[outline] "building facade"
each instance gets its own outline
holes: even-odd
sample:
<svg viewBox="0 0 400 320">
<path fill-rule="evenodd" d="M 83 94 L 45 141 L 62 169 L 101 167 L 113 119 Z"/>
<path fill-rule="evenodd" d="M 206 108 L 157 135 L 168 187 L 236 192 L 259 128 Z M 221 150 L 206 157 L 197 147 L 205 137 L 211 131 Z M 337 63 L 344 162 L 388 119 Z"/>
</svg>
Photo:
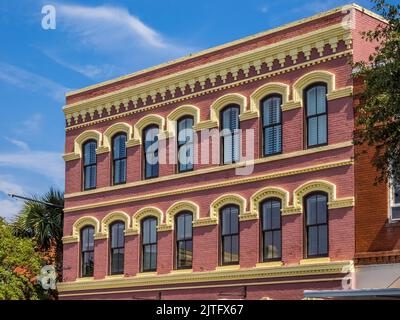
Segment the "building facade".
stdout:
<svg viewBox="0 0 400 320">
<path fill-rule="evenodd" d="M 354 262 L 371 248 L 370 240 L 356 233 L 356 224 L 366 219 L 369 187 L 364 187 L 362 176 L 369 181 L 373 170 L 354 160 L 356 150 L 352 143 L 356 98 L 351 62 L 367 58 L 374 48 L 365 44 L 359 32 L 372 28 L 383 21 L 380 17 L 355 5 L 349 5 L 143 71 L 69 93 L 64 111 L 66 118 L 66 137 L 65 152 L 66 174 L 63 282 L 58 285 L 61 299 L 302 299 L 304 290 L 332 290 L 354 285 Z M 379 186 L 379 193 L 388 197 L 387 186 Z"/>
</svg>

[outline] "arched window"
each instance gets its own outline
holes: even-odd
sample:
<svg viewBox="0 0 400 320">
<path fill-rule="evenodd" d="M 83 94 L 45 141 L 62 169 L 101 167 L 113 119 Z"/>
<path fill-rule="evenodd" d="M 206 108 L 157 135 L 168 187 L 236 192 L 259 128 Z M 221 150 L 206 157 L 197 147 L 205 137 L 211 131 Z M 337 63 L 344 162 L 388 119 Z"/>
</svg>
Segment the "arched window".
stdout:
<svg viewBox="0 0 400 320">
<path fill-rule="evenodd" d="M 327 89 L 326 84 L 315 84 L 308 88 L 305 92 L 305 101 L 307 133 L 307 147 L 314 147 L 322 145 L 327 144 L 328 131 L 327 112 L 327 97 L 326 99 Z"/>
<path fill-rule="evenodd" d="M 227 164 L 234 163 L 239 161 L 240 149 L 239 119 L 240 109 L 239 105 L 229 105 L 221 111 L 221 128 L 222 132 L 221 136 L 222 154 L 223 164 Z"/>
<path fill-rule="evenodd" d="M 92 277 L 94 273 L 94 227 L 88 226 L 81 229 L 80 235 L 81 243 L 81 277 Z"/>
<path fill-rule="evenodd" d="M 323 193 L 314 193 L 309 195 L 305 198 L 306 218 L 306 241 L 307 257 L 313 257 L 328 256 L 328 215 L 327 194 Z"/>
<path fill-rule="evenodd" d="M 124 233 L 125 225 L 123 221 L 118 221 L 111 224 L 110 229 L 110 235 L 111 233 L 110 242 L 110 266 L 111 274 L 122 274 L 124 271 L 124 241 Z"/>
<path fill-rule="evenodd" d="M 156 271 L 157 267 L 157 218 L 153 217 L 149 217 L 142 220 L 141 231 L 142 229 L 142 268 L 143 272 Z"/>
<path fill-rule="evenodd" d="M 158 145 L 158 139 L 159 129 L 157 125 L 151 125 L 146 127 L 143 131 L 144 161 L 144 166 L 145 170 L 144 171 L 145 179 L 153 178 L 158 177 L 159 172 Z"/>
<path fill-rule="evenodd" d="M 178 168 L 178 172 L 183 172 L 193 170 L 194 150 L 193 141 L 194 143 L 193 126 L 194 122 L 193 117 L 183 117 L 177 121 L 177 129 L 178 135 L 177 133 Z"/>
<path fill-rule="evenodd" d="M 263 261 L 281 260 L 282 235 L 281 224 L 281 199 L 268 199 L 261 203 L 262 225 L 262 247 Z"/>
<path fill-rule="evenodd" d="M 193 253 L 192 238 L 192 214 L 189 212 L 182 212 L 176 216 L 175 220 L 176 232 L 176 248 L 177 258 L 176 263 L 177 269 L 190 268 L 192 267 L 192 257 Z"/>
<path fill-rule="evenodd" d="M 230 264 L 239 264 L 239 208 L 233 205 L 229 205 L 222 208 L 220 213 L 221 229 L 221 249 L 222 255 L 221 259 L 223 265 Z"/>
<path fill-rule="evenodd" d="M 97 159 L 96 154 L 97 142 L 94 140 L 88 140 L 83 146 L 83 174 L 84 186 L 84 190 L 87 190 L 96 188 L 96 183 Z"/>
<path fill-rule="evenodd" d="M 126 183 L 126 161 L 127 157 L 126 148 L 126 143 L 127 137 L 125 133 L 121 133 L 114 136 L 112 141 L 113 149 L 113 181 L 114 185 Z"/>
<path fill-rule="evenodd" d="M 281 109 L 282 99 L 280 95 L 273 95 L 267 97 L 261 101 L 262 111 L 263 140 L 263 152 L 265 156 L 281 153 L 282 149 L 282 122 L 281 124 L 282 114 Z"/>
</svg>

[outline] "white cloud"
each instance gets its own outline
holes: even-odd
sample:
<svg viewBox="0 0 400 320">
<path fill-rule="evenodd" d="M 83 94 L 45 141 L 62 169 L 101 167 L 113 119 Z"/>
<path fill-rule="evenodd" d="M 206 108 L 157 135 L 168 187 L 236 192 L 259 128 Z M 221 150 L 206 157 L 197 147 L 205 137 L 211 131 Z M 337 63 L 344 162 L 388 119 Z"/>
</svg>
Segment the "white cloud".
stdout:
<svg viewBox="0 0 400 320">
<path fill-rule="evenodd" d="M 29 148 L 28 144 L 20 140 L 10 138 L 6 137 L 5 138 L 5 139 L 22 150 L 27 151 L 29 150 Z"/>
<path fill-rule="evenodd" d="M 0 216 L 4 218 L 8 221 L 12 221 L 22 208 L 24 203 L 16 200 L 0 200 Z"/>
<path fill-rule="evenodd" d="M 140 41 L 142 45 L 157 48 L 166 49 L 172 45 L 167 43 L 159 33 L 148 26 L 135 16 L 130 14 L 126 9 L 118 7 L 104 6 L 91 7 L 78 5 L 60 4 L 56 6 L 57 14 L 57 18 L 61 20 L 61 24 L 65 25 L 67 31 L 71 31 L 78 34 L 82 42 L 91 45 L 101 46 L 108 45 L 117 42 L 123 45 L 123 41 L 128 41 L 124 44 L 129 46 L 129 41 Z"/>
<path fill-rule="evenodd" d="M 259 7 L 259 11 L 263 13 L 267 13 L 269 11 L 269 7 L 266 5 L 261 5 L 263 6 Z"/>
<path fill-rule="evenodd" d="M 18 194 L 23 195 L 21 194 L 26 194 L 26 192 L 25 188 L 15 182 L 13 177 L 10 175 L 0 175 L 0 192 L 5 194 L 6 195 L 10 194 L 8 193 Z"/>
<path fill-rule="evenodd" d="M 60 153 L 53 152 L 35 151 L 27 150 L 29 151 L 10 153 L 0 153 L 0 167 L 4 167 L 20 169 L 25 170 L 39 174 L 48 178 L 52 181 L 58 184 L 61 184 L 64 178 L 64 162 Z"/>
<path fill-rule="evenodd" d="M 28 71 L 10 64 L 0 62 L 0 81 L 4 82 L 10 85 L 34 92 L 46 95 L 51 98 L 57 101 L 64 101 L 65 97 L 65 93 L 70 90 L 69 89 L 53 81 L 34 73 Z"/>
</svg>

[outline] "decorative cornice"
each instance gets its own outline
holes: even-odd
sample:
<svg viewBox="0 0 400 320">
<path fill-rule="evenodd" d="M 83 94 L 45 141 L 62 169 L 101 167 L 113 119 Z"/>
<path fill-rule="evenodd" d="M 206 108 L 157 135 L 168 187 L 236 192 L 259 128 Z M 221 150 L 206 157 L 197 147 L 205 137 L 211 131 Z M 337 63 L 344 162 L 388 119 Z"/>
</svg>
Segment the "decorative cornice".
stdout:
<svg viewBox="0 0 400 320">
<path fill-rule="evenodd" d="M 136 196 L 101 202 L 73 207 L 65 208 L 64 212 L 67 213 L 74 212 L 96 208 L 111 206 L 121 204 L 134 202 L 163 197 L 207 190 L 219 188 L 225 188 L 229 186 L 251 183 L 259 181 L 263 181 L 288 176 L 308 173 L 323 170 L 344 166 L 350 166 L 354 164 L 352 159 L 345 160 L 317 165 L 313 166 L 277 172 L 262 175 L 258 175 L 215 183 L 199 185 L 189 188 L 183 188 L 174 190 Z M 211 219 L 215 219 L 214 215 Z"/>
<path fill-rule="evenodd" d="M 206 90 L 205 85 L 207 81 L 214 87 L 220 88 L 220 86 L 237 80 L 240 72 L 248 78 L 251 70 L 255 70 L 258 75 L 264 73 L 263 64 L 269 73 L 272 69 L 274 63 L 278 63 L 283 69 L 285 67 L 286 57 L 289 56 L 293 64 L 296 64 L 299 53 L 303 53 L 307 60 L 310 60 L 312 48 L 316 48 L 322 58 L 323 52 L 318 50 L 319 44 L 327 44 L 335 54 L 338 42 L 344 41 L 349 50 L 351 46 L 351 30 L 346 30 L 341 24 L 337 24 L 310 32 L 306 34 L 288 39 L 259 48 L 186 70 L 172 74 L 93 98 L 65 106 L 64 111 L 69 126 L 74 118 L 74 125 L 78 124 L 76 120 L 80 117 L 81 123 L 88 119 L 93 120 L 96 113 L 101 117 L 105 114 L 109 117 L 114 106 L 118 106 L 119 111 L 122 104 L 126 106 L 130 102 L 137 108 L 142 106 L 146 107 L 161 102 L 166 102 L 170 99 L 176 98 L 176 92 L 180 92 L 180 98 L 186 95 L 189 87 L 189 94 Z"/>
<path fill-rule="evenodd" d="M 336 262 L 322 263 L 306 265 L 283 266 L 271 267 L 259 267 L 247 269 L 236 268 L 232 269 L 189 273 L 172 273 L 164 275 L 134 276 L 121 278 L 97 280 L 66 282 L 59 283 L 57 288 L 60 293 L 64 293 L 74 291 L 84 291 L 91 290 L 110 289 L 157 286 L 167 286 L 177 284 L 192 284 L 204 282 L 232 281 L 239 280 L 270 279 L 280 278 L 301 277 L 324 275 L 344 274 L 343 269 L 353 263 L 350 261 L 340 261 Z"/>
<path fill-rule="evenodd" d="M 241 80 L 237 80 L 220 86 L 207 89 L 202 91 L 171 99 L 167 101 L 163 101 L 148 105 L 144 107 L 136 108 L 116 114 L 107 116 L 70 126 L 66 128 L 66 132 L 79 128 L 91 126 L 95 124 L 122 118 L 133 114 L 154 109 L 175 103 L 185 103 L 185 101 L 196 97 L 231 88 L 237 87 L 245 83 L 248 83 L 272 77 L 278 75 L 301 69 L 328 61 L 340 58 L 348 55 L 352 55 L 353 51 L 351 50 L 344 51 L 322 57 L 291 66 L 261 74 L 253 76 L 249 76 L 248 78 Z M 209 121 L 208 119 L 203 121 Z"/>
</svg>

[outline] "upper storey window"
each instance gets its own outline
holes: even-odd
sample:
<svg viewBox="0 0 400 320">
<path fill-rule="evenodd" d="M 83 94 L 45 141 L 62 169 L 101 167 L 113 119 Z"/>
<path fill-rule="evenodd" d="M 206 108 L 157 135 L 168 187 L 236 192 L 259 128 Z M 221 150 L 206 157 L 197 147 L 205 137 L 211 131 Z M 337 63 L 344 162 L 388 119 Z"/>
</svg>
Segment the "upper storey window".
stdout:
<svg viewBox="0 0 400 320">
<path fill-rule="evenodd" d="M 127 137 L 125 133 L 114 135 L 112 145 L 113 143 L 113 182 L 116 186 L 116 184 L 122 184 L 126 182 L 126 160 L 127 156 L 126 149 L 126 141 Z"/>
<path fill-rule="evenodd" d="M 267 97 L 261 102 L 262 106 L 262 115 L 263 137 L 263 152 L 265 156 L 281 153 L 282 149 L 282 134 L 281 111 L 282 97 L 277 95 Z"/>
<path fill-rule="evenodd" d="M 96 153 L 97 143 L 95 140 L 88 140 L 83 146 L 83 180 L 84 190 L 87 190 L 96 188 L 96 182 L 97 160 Z"/>
<path fill-rule="evenodd" d="M 327 88 L 325 84 L 315 84 L 308 88 L 305 92 L 306 121 L 307 129 L 307 147 L 314 147 L 322 145 L 327 144 L 328 134 L 327 109 L 327 101 L 326 96 L 327 92 Z"/>
<path fill-rule="evenodd" d="M 158 144 L 158 139 L 159 129 L 157 125 L 151 125 L 146 127 L 143 131 L 144 161 L 144 173 L 145 179 L 153 178 L 158 177 L 159 173 Z"/>
<path fill-rule="evenodd" d="M 391 220 L 400 220 L 400 183 L 396 183 L 398 184 L 392 183 L 390 187 L 390 216 Z"/>
<path fill-rule="evenodd" d="M 182 117 L 177 123 L 178 135 L 177 139 L 178 157 L 178 172 L 184 172 L 193 170 L 194 155 L 193 136 L 193 126 L 194 122 L 193 117 Z"/>
<path fill-rule="evenodd" d="M 240 147 L 239 121 L 240 106 L 232 104 L 226 107 L 221 111 L 221 125 L 222 123 L 221 131 L 222 129 L 221 136 L 222 152 L 223 164 L 229 164 L 234 163 L 239 161 Z"/>
</svg>

